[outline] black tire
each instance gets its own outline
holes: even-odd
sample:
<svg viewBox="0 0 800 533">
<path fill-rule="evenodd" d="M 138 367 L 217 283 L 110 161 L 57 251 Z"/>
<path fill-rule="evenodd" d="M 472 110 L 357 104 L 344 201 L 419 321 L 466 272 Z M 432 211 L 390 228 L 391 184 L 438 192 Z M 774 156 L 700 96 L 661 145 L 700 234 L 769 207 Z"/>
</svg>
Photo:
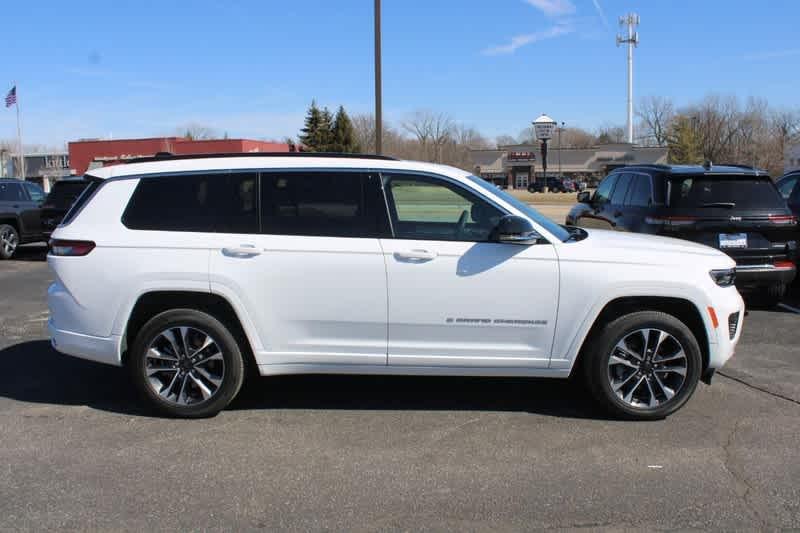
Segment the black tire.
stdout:
<svg viewBox="0 0 800 533">
<path fill-rule="evenodd" d="M 168 416 L 182 418 L 198 418 L 214 416 L 231 402 L 238 393 L 244 380 L 245 369 L 240 347 L 227 327 L 215 317 L 200 311 L 189 309 L 175 309 L 163 312 L 150 319 L 140 330 L 129 353 L 128 366 L 134 385 L 149 404 L 159 412 Z M 186 405 L 168 400 L 155 391 L 146 375 L 147 361 L 146 355 L 151 345 L 162 332 L 171 328 L 177 328 L 182 326 L 191 328 L 205 333 L 213 339 L 219 348 L 224 366 L 221 383 L 209 398 Z"/>
<path fill-rule="evenodd" d="M 702 363 L 700 348 L 691 330 L 682 322 L 672 315 L 654 311 L 641 311 L 622 316 L 603 326 L 599 332 L 586 342 L 581 358 L 585 382 L 594 397 L 607 412 L 616 417 L 632 420 L 650 420 L 661 419 L 676 411 L 686 403 L 695 390 L 701 373 Z M 644 329 L 658 329 L 670 335 L 679 343 L 685 355 L 685 376 L 680 389 L 676 391 L 674 396 L 653 407 L 645 406 L 634 406 L 626 402 L 615 393 L 612 388 L 609 366 L 609 360 L 618 343 L 635 332 Z M 649 377 L 646 386 L 650 388 Z"/>
<path fill-rule="evenodd" d="M 19 244 L 19 235 L 16 229 L 12 225 L 6 224 L 0 224 L 0 260 L 7 260 L 12 258 Z"/>
</svg>

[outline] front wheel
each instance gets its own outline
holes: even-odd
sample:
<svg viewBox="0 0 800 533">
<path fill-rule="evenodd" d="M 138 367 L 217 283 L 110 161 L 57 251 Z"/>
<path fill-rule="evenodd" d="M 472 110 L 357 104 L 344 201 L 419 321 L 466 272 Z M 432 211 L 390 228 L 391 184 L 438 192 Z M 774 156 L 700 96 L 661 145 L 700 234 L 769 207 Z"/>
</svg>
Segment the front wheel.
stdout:
<svg viewBox="0 0 800 533">
<path fill-rule="evenodd" d="M 639 420 L 660 419 L 674 412 L 684 405 L 696 388 L 702 365 L 699 345 L 691 331 L 685 324 L 673 316 L 662 312 L 644 311 L 623 316 L 606 324 L 584 354 L 584 377 L 593 395 L 607 411 L 618 417 Z"/>
<path fill-rule="evenodd" d="M 19 243 L 19 234 L 13 226 L 6 224 L 0 224 L 0 259 L 10 259 L 14 254 Z"/>
<path fill-rule="evenodd" d="M 136 337 L 130 353 L 129 366 L 134 383 L 148 402 L 161 413 L 174 417 L 191 418 L 213 416 L 229 404 L 241 388 L 244 377 L 244 364 L 238 344 L 226 326 L 212 316 L 199 311 L 187 309 L 177 309 L 160 313 L 147 322 Z"/>
</svg>

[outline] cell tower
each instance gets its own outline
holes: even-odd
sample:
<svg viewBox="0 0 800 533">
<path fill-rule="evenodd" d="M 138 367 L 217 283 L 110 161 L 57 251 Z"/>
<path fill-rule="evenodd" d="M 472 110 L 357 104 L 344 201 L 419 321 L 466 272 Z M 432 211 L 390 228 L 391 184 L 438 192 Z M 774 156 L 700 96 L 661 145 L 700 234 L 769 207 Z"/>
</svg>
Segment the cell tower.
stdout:
<svg viewBox="0 0 800 533">
<path fill-rule="evenodd" d="M 629 143 L 633 143 L 633 48 L 638 46 L 639 40 L 638 32 L 634 29 L 639 25 L 640 21 L 639 15 L 634 13 L 630 13 L 619 18 L 619 23 L 621 27 L 627 26 L 627 35 L 619 34 L 616 37 L 617 46 L 624 44 L 628 45 L 627 57 L 628 77 L 627 112 L 627 139 Z"/>
</svg>

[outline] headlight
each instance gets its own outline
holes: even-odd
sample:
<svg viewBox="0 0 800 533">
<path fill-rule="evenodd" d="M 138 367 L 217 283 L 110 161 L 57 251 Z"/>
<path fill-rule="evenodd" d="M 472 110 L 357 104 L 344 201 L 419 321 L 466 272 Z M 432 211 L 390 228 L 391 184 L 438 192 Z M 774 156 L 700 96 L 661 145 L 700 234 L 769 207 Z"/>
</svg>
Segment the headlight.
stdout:
<svg viewBox="0 0 800 533">
<path fill-rule="evenodd" d="M 730 269 L 716 270 L 711 270 L 709 274 L 714 282 L 721 287 L 728 287 L 734 285 L 735 281 L 735 267 Z"/>
</svg>

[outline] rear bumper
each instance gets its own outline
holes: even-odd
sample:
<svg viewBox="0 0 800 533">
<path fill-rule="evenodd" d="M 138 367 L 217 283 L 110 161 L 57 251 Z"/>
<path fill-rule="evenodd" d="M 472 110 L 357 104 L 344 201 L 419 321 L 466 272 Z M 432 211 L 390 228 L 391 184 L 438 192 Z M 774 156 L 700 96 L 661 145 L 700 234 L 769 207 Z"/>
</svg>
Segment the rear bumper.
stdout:
<svg viewBox="0 0 800 533">
<path fill-rule="evenodd" d="M 48 323 L 48 330 L 53 348 L 64 354 L 80 358 L 121 367 L 120 348 L 121 337 L 114 335 L 110 337 L 98 337 L 57 329 L 51 319 Z"/>
<path fill-rule="evenodd" d="M 774 265 L 766 264 L 764 265 L 737 265 L 736 270 L 736 285 L 740 287 L 748 287 L 779 284 L 790 284 L 796 275 L 796 267 L 775 267 Z"/>
</svg>

